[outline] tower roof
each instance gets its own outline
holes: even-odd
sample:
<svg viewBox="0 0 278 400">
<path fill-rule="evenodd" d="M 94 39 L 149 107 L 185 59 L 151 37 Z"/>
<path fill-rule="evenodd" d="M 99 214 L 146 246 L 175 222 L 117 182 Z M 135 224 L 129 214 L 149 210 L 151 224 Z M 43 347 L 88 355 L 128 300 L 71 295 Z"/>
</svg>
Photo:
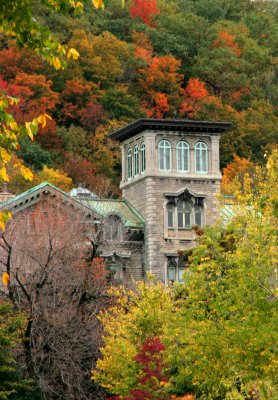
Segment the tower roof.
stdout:
<svg viewBox="0 0 278 400">
<path fill-rule="evenodd" d="M 121 142 L 147 130 L 166 131 L 170 131 L 175 132 L 179 131 L 186 132 L 205 132 L 209 134 L 218 134 L 225 131 L 231 127 L 232 123 L 228 122 L 219 122 L 201 121 L 197 121 L 185 119 L 151 119 L 143 118 L 136 121 L 130 124 L 125 127 L 118 130 L 109 135 L 112 138 Z"/>
</svg>

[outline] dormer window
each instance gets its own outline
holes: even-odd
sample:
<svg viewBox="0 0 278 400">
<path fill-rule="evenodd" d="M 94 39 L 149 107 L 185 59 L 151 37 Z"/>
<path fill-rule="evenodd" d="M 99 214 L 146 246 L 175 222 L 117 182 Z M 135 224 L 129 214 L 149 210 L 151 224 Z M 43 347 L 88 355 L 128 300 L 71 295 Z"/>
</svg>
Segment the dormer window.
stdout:
<svg viewBox="0 0 278 400">
<path fill-rule="evenodd" d="M 134 148 L 134 176 L 137 176 L 139 173 L 139 149 L 137 144 Z"/>
<path fill-rule="evenodd" d="M 195 172 L 200 173 L 208 173 L 208 149 L 207 145 L 203 142 L 198 142 L 195 146 Z"/>
<path fill-rule="evenodd" d="M 130 147 L 127 152 L 127 175 L 128 179 L 131 179 L 133 175 L 133 167 L 132 163 L 133 165 L 132 158 L 133 160 L 132 154 L 132 150 Z"/>
<path fill-rule="evenodd" d="M 161 171 L 167 172 L 171 171 L 171 146 L 170 142 L 166 140 L 161 140 L 158 146 L 159 171 L 160 170 Z"/>
<path fill-rule="evenodd" d="M 108 242 L 119 241 L 122 239 L 122 223 L 120 218 L 116 215 L 110 215 L 107 219 L 104 224 L 104 234 L 105 240 L 110 241 Z"/>
<path fill-rule="evenodd" d="M 144 173 L 146 168 L 146 156 L 145 149 L 145 145 L 144 141 L 141 145 L 141 173 Z"/>
<path fill-rule="evenodd" d="M 180 141 L 177 145 L 177 170 L 180 172 L 188 172 L 190 163 L 189 162 L 189 146 L 187 142 L 185 141 Z"/>
</svg>

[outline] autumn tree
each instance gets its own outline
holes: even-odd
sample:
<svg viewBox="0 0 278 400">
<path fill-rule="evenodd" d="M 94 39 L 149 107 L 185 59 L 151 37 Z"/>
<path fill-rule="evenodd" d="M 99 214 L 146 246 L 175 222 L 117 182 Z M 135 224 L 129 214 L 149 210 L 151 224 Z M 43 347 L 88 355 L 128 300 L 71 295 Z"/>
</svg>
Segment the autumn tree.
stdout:
<svg viewBox="0 0 278 400">
<path fill-rule="evenodd" d="M 155 26 L 154 17 L 160 12 L 157 6 L 157 1 L 155 0 L 133 0 L 133 2 L 130 7 L 130 13 L 132 18 L 138 17 L 139 18 L 146 24 L 151 26 Z"/>
<path fill-rule="evenodd" d="M 163 395 L 170 399 L 172 395 L 181 396 L 190 393 L 198 398 L 222 399 L 229 400 L 277 399 L 277 351 L 276 347 L 277 335 L 276 327 L 277 313 L 277 248 L 275 228 L 277 224 L 277 150 L 269 156 L 266 167 L 257 171 L 257 186 L 252 185 L 252 179 L 245 179 L 244 190 L 237 193 L 233 208 L 234 218 L 227 222 L 225 226 L 221 223 L 213 227 L 208 227 L 200 238 L 199 245 L 192 251 L 189 260 L 190 264 L 184 275 L 184 283 L 170 288 L 164 288 L 158 284 L 140 284 L 135 294 L 124 293 L 120 294 L 117 306 L 105 311 L 101 317 L 105 332 L 102 356 L 97 363 L 97 370 L 93 372 L 93 378 L 111 392 L 124 397 L 129 395 L 138 385 L 135 358 L 139 347 L 146 339 L 156 335 L 165 346 L 162 358 L 169 376 L 167 383 L 163 388 Z"/>
<path fill-rule="evenodd" d="M 28 322 L 24 328 L 23 354 L 18 350 L 24 371 L 25 376 L 33 379 L 46 398 L 65 399 L 86 399 L 90 396 L 103 399 L 103 394 L 97 385 L 90 384 L 89 373 L 98 355 L 98 348 L 101 342 L 101 327 L 96 317 L 100 309 L 103 309 L 110 300 L 104 293 L 107 283 L 107 274 L 102 261 L 96 258 L 98 240 L 94 232 L 94 224 L 84 224 L 85 215 L 76 210 L 75 214 L 57 199 L 56 203 L 47 198 L 27 212 L 15 216 L 9 223 L 0 240 L 1 256 L 0 268 L 10 277 L 7 290 L 2 290 L 10 299 L 16 310 L 23 310 Z M 90 248 L 88 241 L 93 243 Z"/>
</svg>

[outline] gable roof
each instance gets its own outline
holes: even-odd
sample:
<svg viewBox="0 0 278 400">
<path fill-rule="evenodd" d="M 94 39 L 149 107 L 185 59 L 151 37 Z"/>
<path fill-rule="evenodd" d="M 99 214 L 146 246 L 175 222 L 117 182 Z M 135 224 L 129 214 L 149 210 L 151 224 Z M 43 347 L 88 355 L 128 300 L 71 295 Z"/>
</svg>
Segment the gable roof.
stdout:
<svg viewBox="0 0 278 400">
<path fill-rule="evenodd" d="M 100 216 L 105 217 L 112 215 L 116 215 L 120 217 L 125 227 L 130 228 L 144 228 L 145 221 L 141 214 L 126 200 L 115 200 L 105 199 L 83 198 L 77 198 L 76 200 L 85 205 Z"/>
<path fill-rule="evenodd" d="M 228 122 L 219 122 L 201 121 L 197 121 L 186 119 L 156 119 L 142 118 L 114 132 L 109 135 L 110 138 L 117 140 L 121 142 L 147 130 L 164 131 L 172 131 L 176 132 L 180 131 L 185 132 L 204 132 L 210 134 L 218 134 L 225 131 L 231 127 L 232 123 Z"/>
<path fill-rule="evenodd" d="M 99 217 L 106 217 L 110 215 L 116 215 L 120 217 L 125 227 L 130 228 L 144 228 L 145 221 L 139 212 L 126 200 L 112 200 L 92 198 L 84 198 L 72 197 L 67 193 L 47 182 L 44 182 L 0 204 L 0 210 L 8 210 L 13 213 L 16 213 L 25 209 L 37 202 L 38 202 L 42 193 L 49 194 L 49 193 L 55 196 L 58 194 L 63 198 L 63 200 L 69 203 L 75 208 L 77 208 L 89 214 L 93 214 Z"/>
</svg>

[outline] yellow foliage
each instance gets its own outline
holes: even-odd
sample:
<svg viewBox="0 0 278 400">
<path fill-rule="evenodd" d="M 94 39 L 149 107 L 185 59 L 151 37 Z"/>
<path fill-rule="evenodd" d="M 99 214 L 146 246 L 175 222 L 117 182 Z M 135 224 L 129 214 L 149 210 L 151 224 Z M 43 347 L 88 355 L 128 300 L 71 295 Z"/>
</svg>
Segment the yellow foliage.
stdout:
<svg viewBox="0 0 278 400">
<path fill-rule="evenodd" d="M 76 60 L 79 58 L 79 53 L 76 49 L 72 48 L 71 47 L 68 51 L 67 56 L 68 59 L 72 57 L 75 61 Z"/>
<path fill-rule="evenodd" d="M 42 171 L 38 174 L 39 179 L 41 182 L 45 181 L 54 185 L 63 190 L 67 192 L 72 188 L 72 179 L 65 173 L 64 172 L 57 169 L 48 168 L 47 166 L 44 166 Z"/>
<path fill-rule="evenodd" d="M 10 279 L 10 278 L 9 274 L 5 272 L 2 276 L 2 281 L 5 286 L 8 286 Z"/>
</svg>

